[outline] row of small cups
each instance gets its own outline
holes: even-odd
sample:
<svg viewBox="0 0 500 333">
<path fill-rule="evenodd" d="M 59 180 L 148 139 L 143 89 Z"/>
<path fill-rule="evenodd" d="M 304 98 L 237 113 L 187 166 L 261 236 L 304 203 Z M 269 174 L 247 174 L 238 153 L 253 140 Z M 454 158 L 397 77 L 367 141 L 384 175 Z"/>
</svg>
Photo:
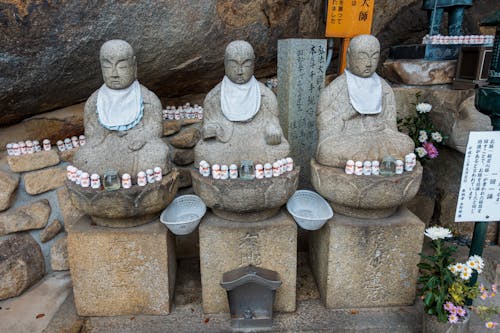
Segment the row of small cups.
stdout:
<svg viewBox="0 0 500 333">
<path fill-rule="evenodd" d="M 359 161 L 347 160 L 345 168 L 345 174 L 363 175 L 367 176 L 372 175 L 380 175 L 380 163 L 378 160 L 370 161 Z M 399 160 L 395 160 L 395 174 L 403 174 L 404 171 L 409 172 L 413 171 L 413 170 L 416 165 L 416 156 L 413 152 L 405 156 L 405 161 Z"/>
<path fill-rule="evenodd" d="M 190 103 L 186 103 L 186 105 L 177 107 L 173 106 L 167 106 L 165 110 L 163 110 L 163 119 L 166 120 L 195 119 L 199 119 L 199 120 L 203 119 L 203 107 L 196 104 L 192 107 L 191 107 Z"/>
<path fill-rule="evenodd" d="M 89 176 L 89 173 L 80 170 L 74 166 L 68 164 L 67 169 L 67 177 L 70 181 L 74 182 L 82 187 L 86 188 L 90 187 L 94 189 L 101 189 L 101 178 L 99 174 L 95 173 Z M 162 180 L 162 170 L 160 167 L 156 167 L 153 169 L 147 169 L 146 172 L 140 171 L 137 175 L 137 186 L 145 186 L 152 183 Z M 132 182 L 130 174 L 124 173 L 121 178 L 121 185 L 124 189 L 128 189 L 132 187 Z"/>
<path fill-rule="evenodd" d="M 471 44 L 480 45 L 484 44 L 489 45 L 493 44 L 495 36 L 493 35 L 476 35 L 454 36 L 432 35 L 433 36 L 426 35 L 423 39 L 422 43 L 425 44 Z"/>
<path fill-rule="evenodd" d="M 273 163 L 257 164 L 255 166 L 255 178 L 258 179 L 278 177 L 284 173 L 292 171 L 294 167 L 294 163 L 292 157 L 286 157 L 288 158 L 281 159 Z M 219 179 L 223 180 L 230 179 L 237 179 L 239 175 L 238 172 L 238 167 L 236 164 L 226 165 L 213 164 L 211 168 L 209 163 L 203 160 L 199 164 L 199 173 L 206 178 L 212 175 L 213 179 Z"/>
<path fill-rule="evenodd" d="M 49 139 L 44 139 L 41 146 L 38 140 L 32 140 L 22 141 L 15 143 L 8 143 L 6 146 L 7 154 L 10 156 L 18 156 L 26 154 L 31 154 L 42 151 L 42 147 L 46 151 L 51 150 L 51 143 Z M 76 147 L 84 145 L 86 142 L 85 135 L 80 135 L 80 137 L 73 136 L 71 139 L 67 138 L 64 141 L 60 140 L 57 142 L 58 148 L 61 151 L 67 150 Z"/>
</svg>

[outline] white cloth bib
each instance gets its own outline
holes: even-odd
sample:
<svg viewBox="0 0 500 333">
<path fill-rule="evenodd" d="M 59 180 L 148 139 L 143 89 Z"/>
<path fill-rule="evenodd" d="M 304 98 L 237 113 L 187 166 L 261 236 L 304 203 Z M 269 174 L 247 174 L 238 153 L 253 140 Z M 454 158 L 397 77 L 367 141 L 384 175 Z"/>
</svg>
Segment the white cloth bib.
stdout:
<svg viewBox="0 0 500 333">
<path fill-rule="evenodd" d="M 221 108 L 224 115 L 228 120 L 241 122 L 249 120 L 256 115 L 259 110 L 261 101 L 261 95 L 259 83 L 254 76 L 245 84 L 235 84 L 226 76 L 224 76 L 221 86 Z"/>
<path fill-rule="evenodd" d="M 382 110 L 382 84 L 379 76 L 375 73 L 369 77 L 365 78 L 354 75 L 347 70 L 345 70 L 350 103 L 357 112 L 361 114 L 379 114 Z"/>
<path fill-rule="evenodd" d="M 104 84 L 101 87 L 98 92 L 97 99 L 97 114 L 102 125 L 109 127 L 125 126 L 134 122 L 141 115 L 142 105 L 140 83 L 136 80 L 128 87 L 120 90 L 111 89 Z"/>
</svg>

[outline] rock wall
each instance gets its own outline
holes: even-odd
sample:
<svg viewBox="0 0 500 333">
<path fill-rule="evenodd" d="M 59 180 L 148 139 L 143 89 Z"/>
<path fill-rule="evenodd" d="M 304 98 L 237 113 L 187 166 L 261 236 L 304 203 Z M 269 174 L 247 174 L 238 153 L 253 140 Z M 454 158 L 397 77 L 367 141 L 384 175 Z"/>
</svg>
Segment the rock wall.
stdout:
<svg viewBox="0 0 500 333">
<path fill-rule="evenodd" d="M 0 60 L 0 126 L 15 123 L 32 115 L 74 104 L 89 97 L 91 93 L 102 84 L 98 58 L 99 48 L 104 41 L 116 38 L 126 39 L 137 52 L 139 81 L 160 96 L 177 96 L 197 92 L 208 92 L 223 75 L 223 54 L 225 46 L 230 40 L 245 39 L 253 44 L 257 55 L 257 75 L 264 75 L 275 71 L 277 38 L 319 36 L 322 0 L 301 1 L 267 0 L 245 1 L 232 0 L 222 1 L 211 0 L 201 1 L 178 0 L 148 1 L 85 1 L 21 0 L 2 2 L 0 6 L 0 35 L 3 39 Z"/>
</svg>

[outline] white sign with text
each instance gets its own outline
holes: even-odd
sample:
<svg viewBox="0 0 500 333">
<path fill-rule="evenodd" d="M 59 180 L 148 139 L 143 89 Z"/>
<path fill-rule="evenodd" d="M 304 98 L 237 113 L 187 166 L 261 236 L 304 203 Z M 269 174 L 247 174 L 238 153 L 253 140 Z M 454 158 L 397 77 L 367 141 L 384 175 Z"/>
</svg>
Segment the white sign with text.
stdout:
<svg viewBox="0 0 500 333">
<path fill-rule="evenodd" d="M 491 131 L 487 132 L 470 132 L 465 158 L 462 174 L 461 184 L 455 217 L 455 222 L 494 222 L 500 220 L 500 131 Z"/>
</svg>

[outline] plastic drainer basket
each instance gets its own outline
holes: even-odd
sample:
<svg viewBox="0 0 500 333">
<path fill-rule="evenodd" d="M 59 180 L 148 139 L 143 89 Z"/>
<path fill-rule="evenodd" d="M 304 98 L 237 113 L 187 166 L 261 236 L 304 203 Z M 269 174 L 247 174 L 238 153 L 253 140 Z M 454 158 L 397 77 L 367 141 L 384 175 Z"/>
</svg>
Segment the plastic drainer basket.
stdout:
<svg viewBox="0 0 500 333">
<path fill-rule="evenodd" d="M 173 233 L 177 235 L 186 235 L 190 233 L 195 229 L 206 212 L 206 206 L 199 196 L 193 195 L 184 195 L 178 197 L 172 201 L 170 205 L 164 210 L 160 216 L 160 221 Z"/>
<path fill-rule="evenodd" d="M 333 211 L 328 202 L 315 192 L 307 190 L 297 190 L 288 201 L 286 205 L 287 209 L 301 228 L 308 230 L 319 230 L 326 222 L 326 221 L 333 217 Z"/>
</svg>

